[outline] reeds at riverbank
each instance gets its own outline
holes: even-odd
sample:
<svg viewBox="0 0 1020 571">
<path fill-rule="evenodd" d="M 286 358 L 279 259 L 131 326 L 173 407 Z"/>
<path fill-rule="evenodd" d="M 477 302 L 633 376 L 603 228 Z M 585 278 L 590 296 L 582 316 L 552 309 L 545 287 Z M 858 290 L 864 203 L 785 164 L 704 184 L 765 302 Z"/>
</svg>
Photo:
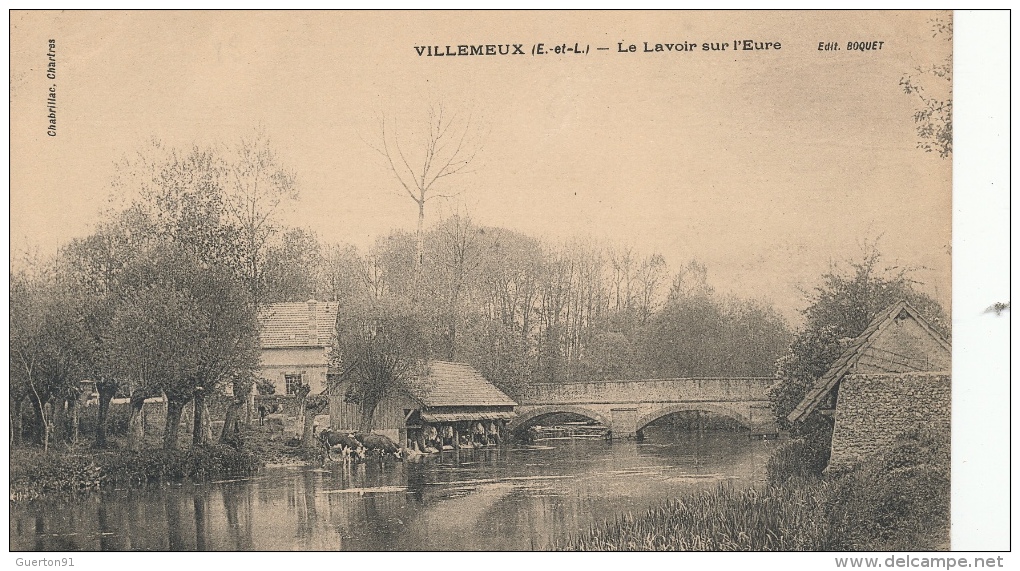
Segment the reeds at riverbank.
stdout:
<svg viewBox="0 0 1020 571">
<path fill-rule="evenodd" d="M 683 498 L 672 499 L 637 516 L 630 515 L 603 523 L 556 546 L 560 550 L 607 551 L 679 550 L 684 551 L 845 551 L 864 550 L 903 551 L 944 550 L 949 548 L 949 498 L 950 492 L 948 435 L 918 434 L 905 435 L 896 446 L 841 473 L 809 478 L 797 476 L 784 479 L 777 474 L 770 474 L 770 482 L 762 487 L 738 490 L 726 485 Z"/>
</svg>

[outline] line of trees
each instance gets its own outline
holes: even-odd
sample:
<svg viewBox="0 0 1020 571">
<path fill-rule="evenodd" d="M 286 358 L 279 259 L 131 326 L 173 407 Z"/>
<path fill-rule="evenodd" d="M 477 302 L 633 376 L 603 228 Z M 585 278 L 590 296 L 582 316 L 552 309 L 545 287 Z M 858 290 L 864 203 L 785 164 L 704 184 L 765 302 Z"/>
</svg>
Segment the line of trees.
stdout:
<svg viewBox="0 0 1020 571">
<path fill-rule="evenodd" d="M 531 382 L 707 376 L 778 376 L 772 395 L 782 418 L 838 355 L 843 342 L 859 333 L 879 310 L 903 297 L 939 324 L 945 322 L 937 303 L 916 292 L 907 272 L 882 273 L 874 252 L 847 272 L 829 272 L 809 299 L 805 326 L 795 337 L 786 321 L 766 302 L 718 295 L 709 284 L 708 268 L 694 260 L 672 271 L 661 255 L 583 239 L 550 244 L 511 230 L 478 224 L 464 215 L 453 215 L 420 232 L 392 231 L 364 252 L 349 244 L 323 244 L 311 230 L 284 227 L 280 214 L 296 196 L 295 175 L 282 166 L 265 137 L 257 133 L 230 149 L 169 149 L 158 143 L 118 167 L 113 204 L 93 234 L 68 243 L 53 260 L 12 264 L 10 288 L 10 391 L 12 444 L 28 431 L 46 448 L 52 439 L 77 439 L 65 417 L 78 414 L 83 379 L 93 380 L 100 395 L 95 445 L 104 447 L 110 400 L 117 394 L 131 396 L 129 447 L 141 445 L 140 413 L 146 397 L 164 395 L 168 408 L 163 446 L 176 447 L 183 407 L 194 403 L 193 445 L 212 440 L 205 398 L 229 385 L 234 396 L 219 439 L 230 443 L 250 414 L 245 405 L 257 381 L 259 314 L 269 303 L 315 299 L 339 302 L 341 308 L 331 360 L 338 378 L 349 381 L 346 398 L 365 407 L 369 426 L 374 406 L 403 379 L 419 372 L 429 357 L 471 363 L 510 396 L 520 396 Z M 21 426 L 25 406 L 32 410 L 32 426 Z M 324 409 L 324 398 L 306 403 L 316 411 Z"/>
<path fill-rule="evenodd" d="M 140 414 L 145 398 L 163 395 L 168 406 L 162 444 L 167 448 L 176 447 L 182 412 L 187 403 L 194 403 L 193 444 L 207 444 L 212 438 L 205 397 L 231 384 L 235 398 L 219 439 L 231 442 L 242 416 L 239 412 L 253 386 L 258 365 L 258 311 L 271 299 L 273 258 L 282 228 L 277 221 L 281 207 L 295 196 L 294 175 L 280 165 L 266 137 L 257 132 L 231 149 L 169 149 L 155 140 L 151 146 L 117 166 L 112 205 L 94 233 L 65 245 L 54 259 L 11 266 L 10 358 L 11 440 L 16 444 L 27 430 L 47 449 L 55 430 L 78 422 L 64 423 L 63 414 L 77 415 L 85 379 L 95 382 L 99 399 L 95 445 L 107 446 L 106 422 L 111 399 L 118 394 L 130 395 L 129 447 L 136 448 L 142 444 Z M 32 426 L 21 426 L 25 403 L 34 411 Z"/>
<path fill-rule="evenodd" d="M 346 373 L 356 382 L 347 396 L 350 401 L 371 404 L 387 393 L 379 387 L 394 385 L 397 379 L 369 372 L 351 360 L 355 354 L 374 364 L 403 355 L 469 362 L 511 396 L 520 396 L 529 382 L 556 382 L 591 379 L 702 376 L 772 376 L 776 359 L 785 351 L 793 335 L 784 319 L 766 303 L 718 295 L 708 283 L 706 266 L 693 261 L 672 273 L 661 255 L 639 255 L 633 248 L 605 246 L 581 239 L 551 245 L 511 230 L 478 225 L 465 216 L 453 215 L 426 230 L 424 264 L 417 268 L 417 235 L 394 230 L 363 252 L 352 246 L 321 244 L 305 230 L 291 230 L 282 242 L 302 245 L 301 263 L 288 263 L 288 287 L 278 289 L 278 301 L 298 301 L 314 298 L 340 302 L 341 318 L 333 365 Z M 388 329 L 385 338 L 378 333 L 384 321 Z M 394 327 L 404 327 L 400 335 L 393 335 Z"/>
</svg>

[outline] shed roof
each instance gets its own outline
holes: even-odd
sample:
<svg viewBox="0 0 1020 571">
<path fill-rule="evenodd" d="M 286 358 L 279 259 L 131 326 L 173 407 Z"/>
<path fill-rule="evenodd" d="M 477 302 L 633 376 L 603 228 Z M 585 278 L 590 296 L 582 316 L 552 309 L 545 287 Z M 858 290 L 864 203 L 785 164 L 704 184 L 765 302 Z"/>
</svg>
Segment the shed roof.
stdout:
<svg viewBox="0 0 1020 571">
<path fill-rule="evenodd" d="M 339 306 L 338 302 L 322 302 L 311 300 L 307 302 L 288 302 L 271 304 L 259 314 L 262 327 L 260 338 L 262 348 L 293 348 L 308 347 L 312 348 L 329 346 L 332 342 Z"/>
<path fill-rule="evenodd" d="M 467 364 L 441 361 L 429 361 L 428 366 L 428 374 L 405 381 L 406 391 L 426 407 L 495 406 L 517 406 L 515 402 L 484 378 L 479 371 Z"/>
<path fill-rule="evenodd" d="M 912 317 L 922 328 L 929 335 L 940 345 L 948 351 L 952 349 L 947 340 L 940 334 L 905 300 L 901 300 L 882 311 L 872 320 L 862 333 L 852 340 L 842 354 L 818 380 L 805 397 L 787 417 L 792 422 L 802 421 L 815 409 L 836 386 L 847 373 L 851 371 L 888 326 L 898 318 Z"/>
</svg>

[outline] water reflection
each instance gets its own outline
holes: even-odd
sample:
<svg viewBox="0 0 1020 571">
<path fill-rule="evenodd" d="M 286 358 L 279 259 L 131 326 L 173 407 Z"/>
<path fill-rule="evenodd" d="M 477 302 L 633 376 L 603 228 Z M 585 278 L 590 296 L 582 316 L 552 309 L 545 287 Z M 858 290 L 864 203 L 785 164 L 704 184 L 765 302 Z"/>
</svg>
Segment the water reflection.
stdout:
<svg viewBox="0 0 1020 571">
<path fill-rule="evenodd" d="M 71 502 L 44 501 L 11 507 L 11 550 L 539 550 L 605 519 L 628 513 L 637 513 L 664 500 L 730 480 L 740 487 L 761 481 L 770 443 L 750 440 L 744 434 L 724 432 L 680 433 L 650 429 L 645 441 L 552 440 L 537 446 L 461 451 L 415 463 L 366 464 L 326 469 L 302 467 L 268 469 L 253 479 L 116 491 Z"/>
</svg>

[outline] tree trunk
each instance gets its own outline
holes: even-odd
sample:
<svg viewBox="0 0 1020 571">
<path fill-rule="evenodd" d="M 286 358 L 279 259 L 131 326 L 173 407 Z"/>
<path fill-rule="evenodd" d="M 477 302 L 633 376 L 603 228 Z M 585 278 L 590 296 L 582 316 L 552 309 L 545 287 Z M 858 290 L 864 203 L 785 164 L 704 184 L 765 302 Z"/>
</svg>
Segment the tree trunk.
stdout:
<svg viewBox="0 0 1020 571">
<path fill-rule="evenodd" d="M 423 196 L 421 200 L 417 201 L 419 209 L 416 236 L 416 253 L 415 262 L 416 280 L 420 280 L 423 274 L 424 256 L 424 233 L 423 231 L 425 214 L 424 213 L 425 201 Z"/>
<path fill-rule="evenodd" d="M 251 386 L 251 383 L 248 383 L 248 389 L 245 395 L 244 404 L 244 408 L 243 423 L 246 425 L 251 425 L 253 421 L 254 397 L 254 391 Z"/>
<path fill-rule="evenodd" d="M 245 403 L 245 399 L 238 397 L 235 392 L 235 397 L 227 410 L 225 419 L 221 434 L 219 439 L 221 443 L 237 446 L 239 444 L 238 435 L 239 432 L 238 427 L 239 414 Z"/>
<path fill-rule="evenodd" d="M 296 391 L 295 395 L 297 396 L 298 402 L 298 409 L 297 420 L 302 425 L 304 424 L 306 413 L 307 397 L 310 392 L 310 386 L 306 384 L 302 384 Z"/>
<path fill-rule="evenodd" d="M 208 403 L 207 405 L 203 407 L 202 423 L 203 437 L 203 441 L 207 444 L 213 442 L 212 426 Z"/>
<path fill-rule="evenodd" d="M 372 403 L 373 404 L 362 404 L 361 411 L 360 432 L 370 433 L 373 429 L 374 423 L 374 413 L 377 403 Z"/>
<path fill-rule="evenodd" d="M 177 448 L 178 435 L 183 409 L 188 401 L 172 400 L 168 397 L 167 402 L 166 424 L 163 436 L 163 446 L 164 450 L 171 450 Z"/>
<path fill-rule="evenodd" d="M 79 416 L 81 405 L 81 395 L 69 401 L 68 400 L 71 426 L 71 441 L 73 445 L 77 445 L 79 440 L 80 422 Z"/>
<path fill-rule="evenodd" d="M 49 434 L 50 424 L 46 412 L 46 405 L 34 391 L 29 397 L 32 404 L 36 419 L 35 433 L 34 435 L 36 443 L 43 445 L 44 453 L 48 451 Z"/>
<path fill-rule="evenodd" d="M 194 408 L 192 438 L 192 446 L 200 446 L 209 444 L 211 440 L 211 431 L 208 425 L 208 413 L 205 400 L 205 392 L 202 388 L 194 392 Z"/>
<path fill-rule="evenodd" d="M 23 403 L 24 397 L 17 399 L 12 399 L 10 408 L 11 420 L 11 426 L 10 443 L 12 448 L 22 444 L 22 425 Z"/>
<path fill-rule="evenodd" d="M 317 446 L 314 433 L 314 425 L 315 417 L 323 412 L 328 406 L 328 400 L 321 396 L 316 396 L 314 402 L 306 404 L 306 410 L 302 436 L 302 447 L 307 448 L 313 448 Z"/>
<path fill-rule="evenodd" d="M 316 444 L 314 436 L 314 426 L 315 412 L 307 408 L 303 425 L 302 439 L 301 443 L 303 448 L 310 449 L 314 448 Z"/>
<path fill-rule="evenodd" d="M 58 399 L 53 405 L 53 442 L 63 442 L 68 439 L 67 414 L 66 408 L 67 404 L 67 399 Z"/>
<path fill-rule="evenodd" d="M 134 451 L 140 450 L 144 439 L 144 425 L 142 421 L 142 414 L 144 406 L 145 396 L 140 388 L 132 394 L 130 402 L 130 414 L 128 428 L 128 449 Z"/>
<path fill-rule="evenodd" d="M 109 410 L 110 402 L 117 392 L 118 384 L 114 381 L 106 380 L 102 380 L 96 383 L 98 394 L 98 414 L 95 441 L 95 448 L 105 448 L 107 444 L 107 439 L 106 426 Z"/>
</svg>

